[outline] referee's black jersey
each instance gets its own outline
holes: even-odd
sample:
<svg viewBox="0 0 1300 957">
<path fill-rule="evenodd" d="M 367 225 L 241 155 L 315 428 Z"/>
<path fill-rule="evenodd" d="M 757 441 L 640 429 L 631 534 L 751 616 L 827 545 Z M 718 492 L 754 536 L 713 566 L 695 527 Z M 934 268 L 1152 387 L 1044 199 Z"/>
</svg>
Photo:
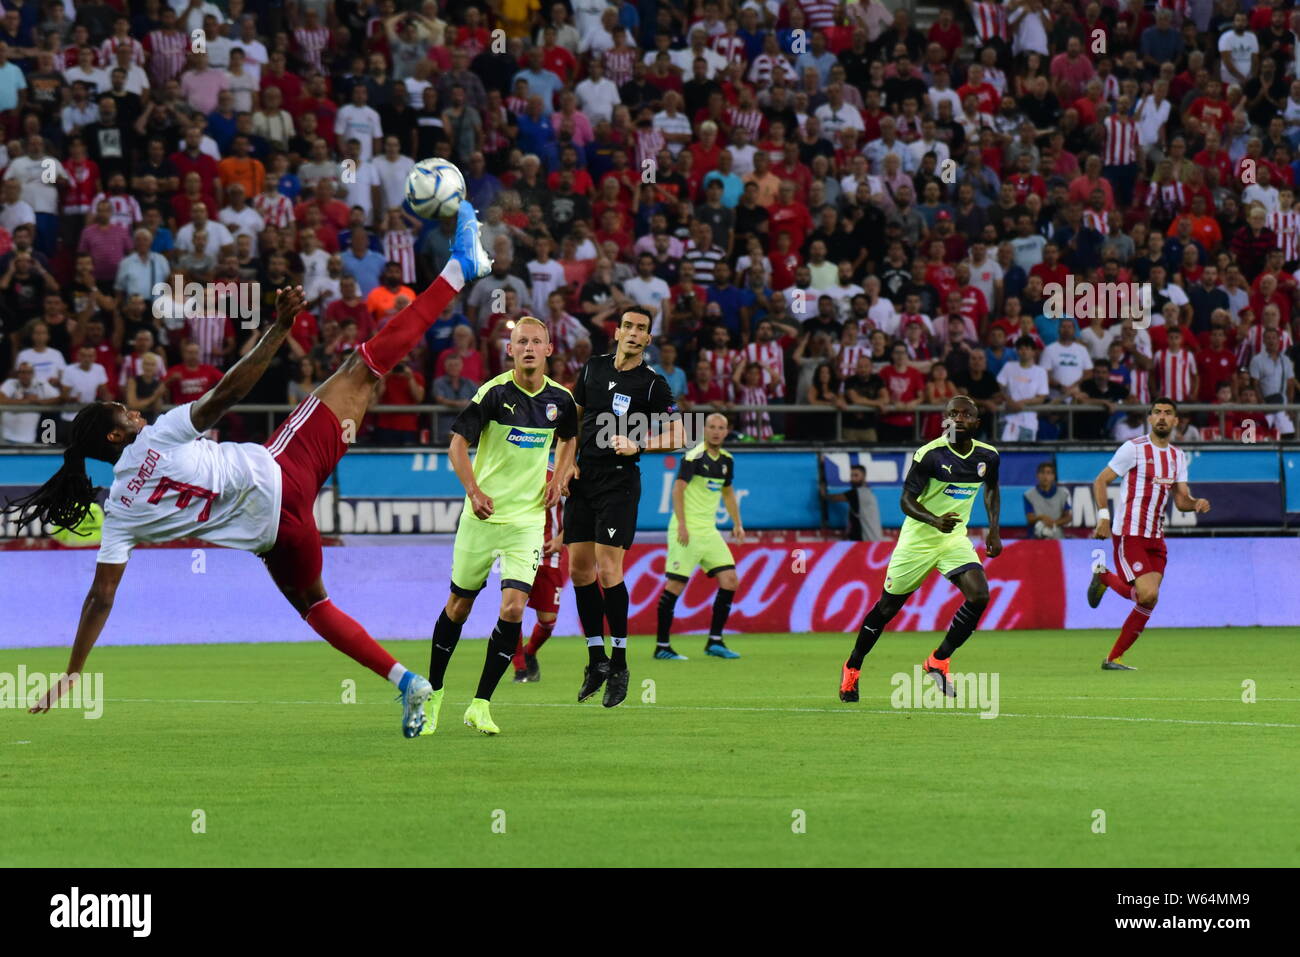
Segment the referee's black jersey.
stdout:
<svg viewBox="0 0 1300 957">
<path fill-rule="evenodd" d="M 663 377 L 652 371 L 644 361 L 627 370 L 619 371 L 614 368 L 615 353 L 590 358 L 581 371 L 571 393 L 583 412 L 577 457 L 578 467 L 639 461 L 640 452 L 633 456 L 618 456 L 611 446 L 612 435 L 620 433 L 642 444 L 651 436 L 659 433 L 669 422 L 680 418 L 671 388 Z"/>
</svg>

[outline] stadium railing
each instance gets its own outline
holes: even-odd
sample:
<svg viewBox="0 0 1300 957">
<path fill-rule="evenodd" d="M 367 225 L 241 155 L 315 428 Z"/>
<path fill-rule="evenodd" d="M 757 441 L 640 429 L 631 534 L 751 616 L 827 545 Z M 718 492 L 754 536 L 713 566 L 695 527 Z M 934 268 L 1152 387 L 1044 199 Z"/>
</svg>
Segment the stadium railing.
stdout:
<svg viewBox="0 0 1300 957">
<path fill-rule="evenodd" d="M 1179 403 L 1179 411 L 1190 415 L 1204 435 L 1199 441 L 1206 444 L 1263 441 L 1300 441 L 1300 405 Z M 859 413 L 882 414 L 872 406 L 848 406 L 844 410 L 817 405 L 732 405 L 723 407 L 698 405 L 683 411 L 705 413 L 720 411 L 728 413 L 765 412 L 770 416 L 803 415 L 834 415 L 835 421 L 834 437 L 817 441 L 843 444 L 844 416 Z M 439 447 L 447 444 L 424 440 L 438 435 L 440 419 L 454 420 L 459 411 L 432 404 L 413 405 L 374 405 L 367 414 L 412 414 L 422 417 L 420 445 Z M 1090 440 L 1076 435 L 1075 420 L 1077 415 L 1096 416 L 1102 411 L 1098 406 L 1064 403 L 1050 403 L 1025 407 L 1022 411 L 1065 417 L 1060 437 L 1013 444 L 1045 444 Z M 1279 436 L 1274 424 L 1261 434 L 1228 427 L 1228 416 L 1234 413 L 1257 413 L 1266 418 L 1282 413 L 1291 423 L 1291 433 Z M 231 414 L 265 416 L 266 435 L 272 434 L 279 421 L 292 412 L 293 406 L 286 404 L 249 404 L 233 406 Z M 81 404 L 38 406 L 0 403 L 0 413 L 40 414 L 44 418 L 51 418 L 59 412 L 77 412 Z M 944 411 L 943 405 L 920 405 L 906 411 L 913 419 L 913 440 L 919 443 L 926 414 Z M 1003 416 L 1010 414 L 999 410 L 986 434 L 1001 437 Z M 1123 412 L 1145 413 L 1147 407 L 1140 405 L 1120 405 L 1111 417 Z M 788 441 L 809 441 L 794 429 L 782 433 Z M 0 447 L 41 447 L 42 443 L 26 446 L 6 443 L 0 438 Z"/>
</svg>

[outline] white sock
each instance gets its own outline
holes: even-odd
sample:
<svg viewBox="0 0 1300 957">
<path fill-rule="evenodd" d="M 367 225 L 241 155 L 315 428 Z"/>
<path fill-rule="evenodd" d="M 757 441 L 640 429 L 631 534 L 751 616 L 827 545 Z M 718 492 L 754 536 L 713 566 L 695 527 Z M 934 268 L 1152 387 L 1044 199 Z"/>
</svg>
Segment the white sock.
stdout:
<svg viewBox="0 0 1300 957">
<path fill-rule="evenodd" d="M 721 635 L 710 635 L 708 640 L 711 642 L 716 642 L 721 643 L 723 640 Z"/>
<path fill-rule="evenodd" d="M 400 689 L 401 682 L 408 671 L 401 663 L 395 663 L 390 670 L 388 675 L 388 679 L 392 684 Z"/>
<path fill-rule="evenodd" d="M 588 647 L 594 647 L 598 646 L 604 648 L 604 636 L 587 636 L 586 641 Z"/>
<path fill-rule="evenodd" d="M 627 643 L 627 637 L 611 637 L 612 648 L 625 648 Z"/>
</svg>

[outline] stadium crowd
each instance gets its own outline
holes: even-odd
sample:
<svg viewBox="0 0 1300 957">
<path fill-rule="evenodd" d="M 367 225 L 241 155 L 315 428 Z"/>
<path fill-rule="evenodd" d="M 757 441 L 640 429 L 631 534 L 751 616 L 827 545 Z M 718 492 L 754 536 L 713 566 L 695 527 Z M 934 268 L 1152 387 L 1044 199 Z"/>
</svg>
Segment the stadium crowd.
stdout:
<svg viewBox="0 0 1300 957">
<path fill-rule="evenodd" d="M 438 404 L 448 416 L 373 415 L 360 439 L 388 445 L 445 442 L 450 421 L 483 381 L 506 368 L 510 320 L 529 313 L 545 319 L 556 347 L 550 375 L 567 385 L 590 354 L 607 349 L 621 309 L 640 305 L 653 315 L 652 359 L 685 408 L 767 407 L 734 413 L 734 428 L 746 440 L 835 438 L 835 416 L 780 411 L 790 404 L 844 409 L 843 439 L 859 444 L 938 436 L 939 414 L 914 410 L 964 392 L 977 400 L 1001 442 L 1060 438 L 1065 418 L 1026 408 L 1049 401 L 1088 404 L 1073 426 L 1077 438 L 1122 439 L 1143 431 L 1143 405 L 1162 393 L 1182 402 L 1293 403 L 1300 309 L 1294 270 L 1299 259 L 1300 12 L 1270 0 L 970 1 L 944 6 L 926 30 L 881 0 L 607 0 L 462 2 L 173 0 L 6 0 L 0 33 L 0 402 L 38 406 L 115 397 L 153 417 L 166 405 L 195 399 L 257 341 L 280 285 L 303 283 L 309 306 L 249 403 L 295 403 L 432 280 L 448 258 L 451 222 L 424 224 L 400 209 L 406 175 L 418 158 L 442 156 L 460 165 L 496 266 L 438 321 L 423 345 L 375 389 L 384 405 Z M 1150 284 L 1150 319 L 1052 314 L 1044 289 L 1084 283 Z M 1228 434 L 1293 435 L 1287 415 L 1230 412 Z M 0 442 L 43 442 L 40 409 L 3 412 Z M 1218 417 L 1184 416 L 1179 439 L 1219 437 Z M 224 437 L 264 438 L 265 416 L 234 418 Z"/>
</svg>

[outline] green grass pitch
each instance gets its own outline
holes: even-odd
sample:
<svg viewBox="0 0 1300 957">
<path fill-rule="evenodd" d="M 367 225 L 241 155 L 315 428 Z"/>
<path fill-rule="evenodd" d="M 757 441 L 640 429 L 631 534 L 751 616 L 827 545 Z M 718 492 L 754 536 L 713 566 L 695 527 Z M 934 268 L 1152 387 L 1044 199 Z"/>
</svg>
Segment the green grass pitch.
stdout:
<svg viewBox="0 0 1300 957">
<path fill-rule="evenodd" d="M 1300 836 L 1289 826 L 1300 787 L 1300 677 L 1278 663 L 1294 660 L 1295 629 L 1148 630 L 1126 659 L 1142 670 L 1125 674 L 1098 670 L 1114 636 L 1101 631 L 977 633 L 955 658 L 953 671 L 998 673 L 1001 716 L 891 709 L 891 674 L 910 671 L 936 645 L 936 635 L 887 633 L 866 662 L 860 705 L 843 705 L 835 695 L 839 669 L 853 639 L 846 635 L 733 636 L 739 662 L 705 658 L 698 635 L 674 639 L 689 663 L 650 661 L 650 638 L 632 639 L 632 693 L 618 710 L 574 702 L 586 651 L 578 639 L 556 637 L 543 649 L 539 684 L 501 684 L 492 708 L 503 735 L 484 738 L 461 723 L 484 656 L 483 641 L 463 641 L 450 669 L 440 730 L 433 737 L 403 740 L 391 688 L 322 643 L 100 648 L 90 662 L 105 673 L 105 713 L 96 721 L 68 709 L 37 717 L 15 709 L 0 713 L 0 866 L 460 865 L 1295 866 L 1300 860 Z M 61 670 L 65 649 L 0 651 L 0 672 Z M 417 671 L 427 666 L 428 642 L 391 642 L 388 648 Z M 345 679 L 355 680 L 356 703 L 341 702 Z M 1246 680 L 1256 682 L 1256 702 L 1242 702 Z M 643 703 L 645 678 L 654 680 L 654 703 Z M 204 813 L 206 831 L 194 834 L 194 810 Z"/>
</svg>

